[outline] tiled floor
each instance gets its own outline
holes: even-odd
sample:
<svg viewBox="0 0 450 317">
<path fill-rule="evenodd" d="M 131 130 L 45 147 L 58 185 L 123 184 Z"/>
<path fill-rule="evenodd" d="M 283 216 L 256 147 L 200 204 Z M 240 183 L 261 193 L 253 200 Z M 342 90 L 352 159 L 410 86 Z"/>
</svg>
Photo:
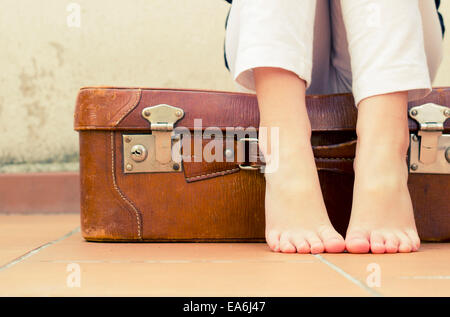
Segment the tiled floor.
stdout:
<svg viewBox="0 0 450 317">
<path fill-rule="evenodd" d="M 265 244 L 132 244 L 90 243 L 83 240 L 78 230 L 79 220 L 78 215 L 0 215 L 0 296 L 202 296 L 450 296 L 450 244 L 424 244 L 420 252 L 412 254 L 377 255 L 327 254 L 320 255 L 278 254 L 270 252 Z"/>
</svg>

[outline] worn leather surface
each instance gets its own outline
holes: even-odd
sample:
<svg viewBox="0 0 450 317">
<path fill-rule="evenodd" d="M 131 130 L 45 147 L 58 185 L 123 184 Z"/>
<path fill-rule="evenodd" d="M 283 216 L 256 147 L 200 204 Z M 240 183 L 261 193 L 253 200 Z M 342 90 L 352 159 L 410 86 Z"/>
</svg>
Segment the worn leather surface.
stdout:
<svg viewBox="0 0 450 317">
<path fill-rule="evenodd" d="M 167 104 L 184 109 L 185 115 L 176 125 L 189 128 L 194 128 L 194 119 L 202 118 L 202 127 L 217 127 L 221 128 L 232 127 L 259 127 L 259 114 L 256 95 L 243 93 L 235 93 L 215 91 L 162 89 L 126 88 L 109 88 L 82 88 L 79 93 L 75 112 L 75 130 L 109 130 L 148 131 L 149 123 L 141 115 L 142 110 L 147 107 L 159 104 Z M 352 94 L 337 94 L 333 95 L 313 95 L 307 97 L 307 106 L 313 132 L 328 131 L 354 131 L 356 123 L 357 113 Z M 431 102 L 448 106 L 450 97 L 450 87 L 447 88 L 435 88 L 431 94 L 422 100 L 410 103 L 409 107 Z M 409 119 L 409 129 L 416 132 L 418 125 L 414 120 Z M 446 120 L 445 131 L 450 131 L 450 120 Z"/>
<path fill-rule="evenodd" d="M 259 117 L 256 96 L 248 94 L 238 93 L 165 89 L 113 88 L 83 88 L 78 96 L 75 114 L 75 129 L 80 132 L 81 220 L 83 237 L 91 241 L 264 241 L 264 197 L 265 185 L 263 175 L 257 171 L 243 171 L 238 168 L 243 159 L 236 156 L 237 142 L 232 143 L 234 157 L 232 162 L 194 162 L 194 142 L 191 142 L 191 159 L 184 161 L 182 171 L 170 173 L 154 173 L 124 174 L 123 167 L 122 133 L 150 133 L 149 123 L 140 114 L 145 107 L 161 104 L 167 104 L 184 109 L 185 115 L 175 126 L 194 129 L 194 119 L 201 118 L 203 128 L 214 126 L 223 130 L 227 127 L 258 127 Z M 331 220 L 338 231 L 344 235 L 349 219 L 353 185 L 353 161 L 355 150 L 356 109 L 350 94 L 307 97 L 307 105 L 313 131 L 312 144 L 326 205 Z M 450 175 L 411 174 L 408 183 L 415 209 L 415 215 L 419 234 L 423 240 L 441 241 L 450 239 L 450 221 L 447 195 L 450 191 Z M 430 102 L 450 106 L 450 88 L 439 88 L 423 100 L 411 103 L 410 107 Z M 418 129 L 414 120 L 409 121 L 411 132 Z M 212 140 L 202 140 L 202 150 Z M 446 131 L 450 131 L 450 119 L 445 126 Z"/>
</svg>

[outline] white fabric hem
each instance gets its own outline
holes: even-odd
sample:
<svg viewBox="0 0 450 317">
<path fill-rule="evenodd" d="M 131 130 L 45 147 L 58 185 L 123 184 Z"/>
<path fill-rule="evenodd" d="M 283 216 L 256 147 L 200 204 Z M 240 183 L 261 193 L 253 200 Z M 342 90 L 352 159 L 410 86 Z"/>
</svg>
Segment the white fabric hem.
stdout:
<svg viewBox="0 0 450 317">
<path fill-rule="evenodd" d="M 298 51 L 292 50 L 287 50 L 283 48 L 252 47 L 240 52 L 239 53 L 235 65 L 233 79 L 241 86 L 251 91 L 256 91 L 254 78 L 253 69 L 257 67 L 272 67 L 281 68 L 293 72 L 302 79 L 306 81 L 306 85 L 307 89 L 311 85 L 312 62 L 307 62 Z M 265 52 L 265 54 L 261 54 L 261 52 Z"/>
<path fill-rule="evenodd" d="M 367 98 L 379 95 L 404 91 L 408 91 L 408 101 L 414 101 L 426 97 L 432 90 L 431 82 L 430 80 L 428 71 L 421 71 L 411 72 L 411 68 L 404 71 L 397 71 L 393 73 L 386 72 L 385 74 L 382 73 L 375 77 L 372 77 L 368 80 L 358 80 L 356 84 L 354 82 L 353 92 L 356 108 L 361 101 Z"/>
</svg>

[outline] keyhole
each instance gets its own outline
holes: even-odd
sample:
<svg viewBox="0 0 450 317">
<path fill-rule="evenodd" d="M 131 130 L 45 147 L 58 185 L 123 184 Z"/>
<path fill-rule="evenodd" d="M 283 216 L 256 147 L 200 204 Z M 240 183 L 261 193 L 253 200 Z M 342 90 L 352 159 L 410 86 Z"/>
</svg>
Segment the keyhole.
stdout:
<svg viewBox="0 0 450 317">
<path fill-rule="evenodd" d="M 131 149 L 130 154 L 131 152 L 131 156 L 134 161 L 139 162 L 144 161 L 147 157 L 147 152 L 146 148 L 142 145 L 134 145 Z"/>
</svg>

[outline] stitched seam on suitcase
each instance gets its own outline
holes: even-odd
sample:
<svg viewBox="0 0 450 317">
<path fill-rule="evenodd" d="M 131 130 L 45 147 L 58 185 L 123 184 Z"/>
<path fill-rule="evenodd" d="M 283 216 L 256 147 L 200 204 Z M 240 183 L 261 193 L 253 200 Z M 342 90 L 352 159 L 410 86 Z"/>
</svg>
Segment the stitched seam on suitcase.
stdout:
<svg viewBox="0 0 450 317">
<path fill-rule="evenodd" d="M 115 161 L 114 157 L 115 153 L 114 142 L 114 132 L 110 132 L 111 138 L 111 145 L 112 161 L 111 159 L 112 164 L 112 168 L 111 172 L 112 172 L 113 185 L 115 190 L 117 191 L 119 195 L 127 204 L 131 206 L 135 214 L 137 222 L 138 239 L 142 239 L 141 230 L 141 226 L 140 213 L 138 210 L 130 200 L 122 193 L 117 184 L 115 174 Z"/>
<path fill-rule="evenodd" d="M 186 177 L 186 180 L 190 181 L 202 178 L 203 177 L 209 177 L 225 175 L 230 174 L 234 172 L 236 172 L 240 170 L 239 168 L 233 168 L 235 169 L 231 169 L 223 171 L 211 173 L 204 174 L 190 177 Z"/>
<path fill-rule="evenodd" d="M 135 101 L 129 109 L 125 111 L 125 112 L 114 124 L 114 126 L 117 126 L 124 118 L 126 116 L 137 106 L 140 100 L 141 96 L 141 90 L 139 89 L 136 94 L 133 95 L 137 98 L 136 99 Z"/>
<path fill-rule="evenodd" d="M 234 172 L 236 172 L 240 170 L 239 168 L 233 168 L 235 169 L 230 169 L 228 170 L 211 173 L 210 173 L 199 175 L 188 177 L 187 176 L 185 180 L 192 181 L 205 177 L 205 178 L 209 177 L 220 176 L 230 174 Z M 351 158 L 338 158 L 322 157 L 318 157 L 317 160 L 329 160 L 348 161 L 352 161 L 355 159 Z"/>
</svg>

